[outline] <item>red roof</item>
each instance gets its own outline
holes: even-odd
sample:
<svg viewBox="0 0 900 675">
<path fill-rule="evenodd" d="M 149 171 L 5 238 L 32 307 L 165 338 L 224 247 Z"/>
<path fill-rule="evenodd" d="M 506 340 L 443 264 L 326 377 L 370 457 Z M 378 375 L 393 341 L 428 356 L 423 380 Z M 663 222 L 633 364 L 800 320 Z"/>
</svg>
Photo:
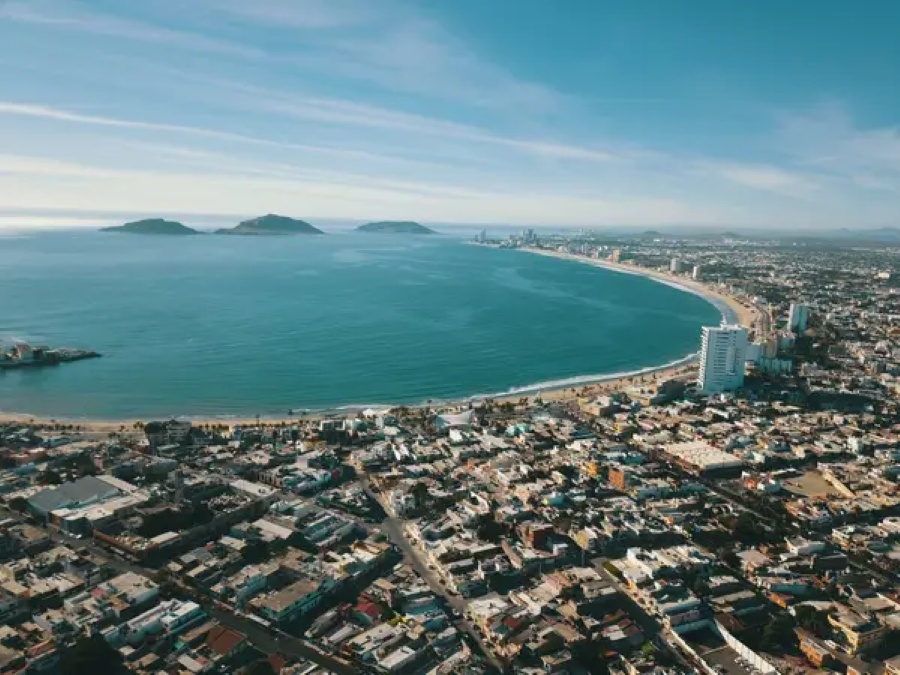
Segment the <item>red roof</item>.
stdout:
<svg viewBox="0 0 900 675">
<path fill-rule="evenodd" d="M 368 601 L 361 601 L 355 606 L 354 610 L 368 616 L 371 618 L 376 619 L 380 617 L 382 613 L 382 609 L 378 604 Z"/>
<path fill-rule="evenodd" d="M 282 655 L 278 653 L 273 653 L 268 656 L 268 661 L 273 670 L 277 673 L 280 673 L 283 668 L 285 668 L 288 663 L 287 658 Z"/>
<path fill-rule="evenodd" d="M 210 629 L 206 638 L 206 645 L 214 652 L 220 655 L 225 656 L 231 654 L 240 644 L 246 640 L 246 636 L 237 631 L 219 624 Z"/>
</svg>

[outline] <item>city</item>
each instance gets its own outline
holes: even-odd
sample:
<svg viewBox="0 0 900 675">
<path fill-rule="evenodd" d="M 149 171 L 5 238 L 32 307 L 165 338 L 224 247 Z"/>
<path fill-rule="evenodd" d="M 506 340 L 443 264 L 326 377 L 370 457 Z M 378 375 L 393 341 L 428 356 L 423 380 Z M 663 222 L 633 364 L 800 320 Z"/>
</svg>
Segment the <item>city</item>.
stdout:
<svg viewBox="0 0 900 675">
<path fill-rule="evenodd" d="M 206 673 L 727 673 L 900 672 L 900 425 L 898 421 L 900 305 L 894 248 L 821 246 L 721 237 L 680 239 L 658 235 L 613 238 L 590 234 L 544 237 L 530 231 L 497 243 L 480 234 L 478 242 L 609 262 L 703 285 L 754 311 L 752 325 L 707 326 L 698 337 L 699 358 L 670 377 L 646 375 L 509 399 L 474 400 L 441 407 L 397 407 L 238 425 L 172 420 L 116 425 L 18 419 L 0 425 L 1 672 L 63 672 Z"/>
</svg>

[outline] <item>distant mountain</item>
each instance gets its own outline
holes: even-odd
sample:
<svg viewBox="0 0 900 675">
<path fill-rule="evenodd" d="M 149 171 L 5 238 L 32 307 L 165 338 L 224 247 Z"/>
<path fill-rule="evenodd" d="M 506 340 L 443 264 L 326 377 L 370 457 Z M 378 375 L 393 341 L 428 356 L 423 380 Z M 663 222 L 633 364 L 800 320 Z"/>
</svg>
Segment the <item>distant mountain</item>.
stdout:
<svg viewBox="0 0 900 675">
<path fill-rule="evenodd" d="M 138 221 L 130 222 L 120 226 L 104 227 L 101 231 L 133 234 L 154 235 L 197 235 L 202 233 L 178 222 L 161 219 L 146 219 Z"/>
<path fill-rule="evenodd" d="M 356 232 L 388 234 L 413 234 L 418 235 L 435 234 L 435 231 L 416 222 L 408 221 L 381 221 L 364 224 L 356 228 Z"/>
<path fill-rule="evenodd" d="M 257 218 L 241 222 L 235 228 L 225 228 L 217 230 L 216 234 L 255 236 L 264 235 L 319 235 L 325 233 L 304 221 L 274 214 L 269 214 Z"/>
</svg>

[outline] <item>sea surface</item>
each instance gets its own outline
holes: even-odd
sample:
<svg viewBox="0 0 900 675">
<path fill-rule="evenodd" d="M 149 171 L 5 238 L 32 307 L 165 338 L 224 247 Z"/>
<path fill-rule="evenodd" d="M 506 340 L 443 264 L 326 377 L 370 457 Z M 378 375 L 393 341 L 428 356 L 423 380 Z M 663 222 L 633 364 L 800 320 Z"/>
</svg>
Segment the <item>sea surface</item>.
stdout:
<svg viewBox="0 0 900 675">
<path fill-rule="evenodd" d="M 0 410 L 64 418 L 146 419 L 172 415 L 203 416 L 285 415 L 289 409 L 329 409 L 347 406 L 424 402 L 525 391 L 670 363 L 698 351 L 701 325 L 719 323 L 720 311 L 704 299 L 648 279 L 528 253 L 474 246 L 448 236 L 412 237 L 342 233 L 319 237 L 159 237 L 87 232 L 56 232 L 0 238 L 0 341 L 25 340 L 31 343 L 99 350 L 104 358 L 34 370 L 0 371 Z"/>
</svg>

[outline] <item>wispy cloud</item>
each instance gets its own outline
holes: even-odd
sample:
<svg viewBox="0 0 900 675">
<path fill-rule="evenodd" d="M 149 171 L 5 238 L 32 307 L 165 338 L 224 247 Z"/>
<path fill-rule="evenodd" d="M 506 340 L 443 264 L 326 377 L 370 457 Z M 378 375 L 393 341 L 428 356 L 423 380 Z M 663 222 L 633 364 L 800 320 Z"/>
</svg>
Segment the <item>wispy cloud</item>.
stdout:
<svg viewBox="0 0 900 675">
<path fill-rule="evenodd" d="M 440 136 L 502 146 L 528 154 L 549 158 L 607 162 L 616 160 L 619 156 L 611 151 L 576 146 L 540 140 L 511 138 L 493 134 L 470 126 L 343 101 L 313 98 L 292 104 L 250 101 L 244 104 L 257 111 L 261 110 L 314 121 L 330 125 L 348 125 L 360 127 L 385 129 L 434 136 Z M 84 114 L 48 106 L 0 101 L 0 114 L 46 119 L 72 123 L 128 129 L 177 133 L 227 141 L 316 152 L 341 154 L 352 158 L 369 154 L 358 151 L 272 140 L 220 130 L 160 122 L 150 122 Z"/>
<path fill-rule="evenodd" d="M 212 10 L 222 12 L 249 21 L 255 21 L 269 27 L 274 26 L 282 28 L 313 30 L 344 28 L 368 24 L 374 21 L 380 8 L 373 3 L 342 0 L 305 0 L 301 3 L 290 0 L 267 0 L 263 2 L 247 2 L 243 0 L 207 0 L 207 7 Z"/>
<path fill-rule="evenodd" d="M 884 181 L 900 181 L 900 126 L 863 128 L 857 125 L 844 105 L 832 101 L 805 112 L 782 115 L 776 139 L 781 147 L 802 162 L 817 163 L 823 171 L 853 179 L 856 184 L 862 187 L 879 190 L 884 189 Z"/>
<path fill-rule="evenodd" d="M 199 34 L 155 26 L 145 23 L 92 12 L 79 5 L 60 8 L 60 4 L 41 1 L 25 3 L 18 0 L 10 0 L 5 5 L 0 2 L 0 19 L 22 23 L 80 32 L 126 41 L 140 41 L 175 46 L 181 49 L 248 58 L 262 58 L 265 54 L 262 50 L 244 45 Z"/>
<path fill-rule="evenodd" d="M 773 192 L 794 198 L 808 198 L 818 191 L 820 187 L 819 182 L 810 175 L 776 166 L 760 164 L 746 164 L 731 162 L 701 162 L 697 165 L 704 173 L 727 180 L 736 184 L 755 189 Z"/>
<path fill-rule="evenodd" d="M 307 48 L 296 51 L 288 50 L 273 57 L 278 61 L 376 85 L 387 89 L 414 93 L 466 105 L 510 112 L 525 106 L 534 114 L 556 111 L 573 103 L 572 99 L 544 84 L 517 77 L 478 54 L 477 50 L 448 31 L 438 22 L 428 16 L 423 5 L 385 0 L 375 3 L 352 0 L 316 0 L 300 3 L 282 0 L 250 3 L 233 0 L 209 0 L 212 8 L 246 20 L 256 21 L 270 30 L 295 33 Z"/>
<path fill-rule="evenodd" d="M 280 209 L 307 216 L 427 218 L 438 213 L 441 220 L 604 224 L 836 222 L 859 216 L 871 222 L 900 211 L 900 131 L 893 125 L 862 126 L 844 106 L 835 104 L 785 113 L 773 120 L 756 111 L 752 138 L 739 126 L 700 135 L 657 113 L 671 99 L 627 87 L 611 88 L 606 101 L 630 104 L 600 111 L 600 97 L 579 97 L 537 79 L 522 62 L 511 68 L 470 34 L 441 19 L 444 6 L 393 0 L 192 0 L 155 0 L 151 3 L 79 0 L 10 0 L 0 7 L 0 59 L 6 75 L 0 105 L 0 134 L 6 142 L 0 157 L 0 208 L 31 208 L 50 202 L 72 210 L 95 208 L 183 213 L 250 213 Z M 624 118 L 640 104 L 657 111 L 637 125 Z M 573 78 L 557 78 L 560 88 Z"/>
</svg>

